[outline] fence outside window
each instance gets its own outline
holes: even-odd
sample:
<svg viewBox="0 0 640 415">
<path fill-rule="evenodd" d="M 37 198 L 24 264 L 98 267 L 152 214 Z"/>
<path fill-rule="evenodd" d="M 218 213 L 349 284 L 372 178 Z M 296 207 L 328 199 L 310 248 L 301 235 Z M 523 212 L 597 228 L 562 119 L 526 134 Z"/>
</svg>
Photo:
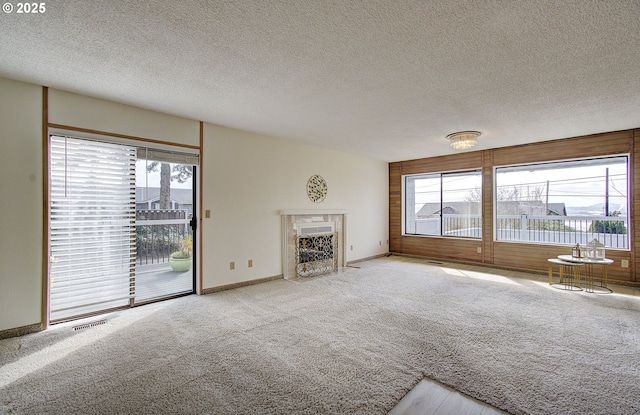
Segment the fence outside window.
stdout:
<svg viewBox="0 0 640 415">
<path fill-rule="evenodd" d="M 574 245 L 578 243 L 584 246 L 595 237 L 608 248 L 629 249 L 628 225 L 626 217 L 580 216 L 537 216 L 536 215 L 498 215 L 496 222 L 496 241 L 511 241 Z M 406 234 L 429 235 L 439 235 L 476 238 L 482 238 L 481 216 L 477 215 L 444 214 L 442 218 L 438 217 L 419 219 L 407 224 Z"/>
</svg>

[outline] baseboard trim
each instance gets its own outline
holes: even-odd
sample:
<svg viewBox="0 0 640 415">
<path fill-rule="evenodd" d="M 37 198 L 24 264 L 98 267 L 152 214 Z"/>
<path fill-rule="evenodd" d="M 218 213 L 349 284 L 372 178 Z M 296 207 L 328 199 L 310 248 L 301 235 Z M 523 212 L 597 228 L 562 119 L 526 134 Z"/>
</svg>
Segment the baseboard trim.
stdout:
<svg viewBox="0 0 640 415">
<path fill-rule="evenodd" d="M 354 264 L 371 260 L 384 257 L 389 256 L 389 253 L 383 253 L 385 254 L 380 254 L 368 257 L 358 259 L 350 261 L 347 262 L 346 265 L 349 266 Z"/>
<path fill-rule="evenodd" d="M 202 295 L 204 295 L 233 289 L 248 286 L 262 283 L 276 280 L 285 278 L 281 275 L 267 277 L 245 281 L 213 287 L 206 288 L 202 290 Z"/>
<path fill-rule="evenodd" d="M 548 274 L 548 270 L 535 270 L 523 268 L 504 266 L 488 263 L 452 259 L 450 258 L 437 258 L 403 253 L 391 252 L 389 256 L 394 256 L 412 258 L 428 261 L 442 263 L 460 264 L 464 265 L 477 266 L 485 268 L 505 270 L 527 273 L 546 276 Z M 614 284 L 633 287 L 640 288 L 640 282 L 621 280 L 609 277 L 608 278 L 608 284 Z"/>
<path fill-rule="evenodd" d="M 17 337 L 37 332 L 42 331 L 42 326 L 39 322 L 31 325 L 23 326 L 10 329 L 0 330 L 0 340 L 6 339 L 8 338 Z"/>
<path fill-rule="evenodd" d="M 493 269 L 507 270 L 519 272 L 543 275 L 548 275 L 548 270 L 536 270 L 496 265 L 497 264 L 486 263 L 474 261 L 453 259 L 454 258 L 441 258 L 424 256 L 420 255 L 392 252 L 389 256 L 393 256 L 411 258 L 427 261 L 433 263 L 444 264 L 444 263 L 476 266 Z"/>
</svg>

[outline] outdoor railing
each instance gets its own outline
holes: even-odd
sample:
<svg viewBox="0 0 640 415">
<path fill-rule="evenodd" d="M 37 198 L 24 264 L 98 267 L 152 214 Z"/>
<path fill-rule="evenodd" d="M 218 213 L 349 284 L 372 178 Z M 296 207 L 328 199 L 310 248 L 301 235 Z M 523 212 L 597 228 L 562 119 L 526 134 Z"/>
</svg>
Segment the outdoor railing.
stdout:
<svg viewBox="0 0 640 415">
<path fill-rule="evenodd" d="M 629 249 L 628 225 L 625 217 L 579 216 L 546 216 L 524 215 L 498 215 L 496 223 L 496 241 L 525 241 L 558 244 L 578 244 L 585 245 L 596 238 L 607 247 L 625 249 Z M 482 224 L 480 215 L 445 214 L 442 218 L 442 233 L 440 228 L 441 222 L 440 217 L 419 219 L 407 224 L 406 233 L 411 234 L 434 235 L 444 235 L 477 238 L 482 238 Z"/>
<path fill-rule="evenodd" d="M 136 211 L 136 263 L 139 265 L 146 265 L 162 263 L 168 263 L 170 254 L 178 250 L 180 246 L 180 242 L 186 234 L 190 233 L 189 219 L 185 211 L 158 211 L 160 210 Z"/>
<path fill-rule="evenodd" d="M 609 248 L 617 248 L 628 249 L 629 245 L 626 217 L 580 216 L 544 216 L 522 215 L 498 215 L 496 241 L 527 241 L 549 243 L 585 245 L 595 238 Z"/>
</svg>

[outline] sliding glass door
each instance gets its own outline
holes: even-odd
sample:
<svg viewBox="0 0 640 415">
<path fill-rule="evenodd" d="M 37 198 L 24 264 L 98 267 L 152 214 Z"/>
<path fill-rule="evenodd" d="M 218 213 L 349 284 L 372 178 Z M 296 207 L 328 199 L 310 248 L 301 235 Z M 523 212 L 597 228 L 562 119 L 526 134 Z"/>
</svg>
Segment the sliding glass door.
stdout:
<svg viewBox="0 0 640 415">
<path fill-rule="evenodd" d="M 194 180 L 195 166 L 181 163 L 171 163 L 164 154 L 151 154 L 147 151 L 141 151 L 137 162 L 136 173 L 136 246 L 137 250 L 135 271 L 136 279 L 135 302 L 139 303 L 170 296 L 194 292 L 195 279 L 194 267 L 195 225 Z"/>
<path fill-rule="evenodd" d="M 50 210 L 50 320 L 54 321 L 116 307 L 128 305 L 133 295 L 135 248 L 135 170 L 136 151 L 134 147 L 89 141 L 63 137 L 50 137 L 51 169 Z"/>
<path fill-rule="evenodd" d="M 121 144 L 51 135 L 50 140 L 50 228 L 49 306 L 51 322 L 63 321 L 107 310 L 195 292 L 195 232 L 196 220 L 194 184 L 198 156 Z"/>
</svg>

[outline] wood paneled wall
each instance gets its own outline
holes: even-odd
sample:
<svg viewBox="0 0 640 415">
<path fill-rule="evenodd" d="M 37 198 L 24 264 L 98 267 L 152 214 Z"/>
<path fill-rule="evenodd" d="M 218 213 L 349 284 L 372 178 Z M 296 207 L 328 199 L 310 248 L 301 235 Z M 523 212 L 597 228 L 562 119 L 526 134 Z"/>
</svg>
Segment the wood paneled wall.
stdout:
<svg viewBox="0 0 640 415">
<path fill-rule="evenodd" d="M 523 145 L 462 153 L 453 155 L 389 163 L 389 218 L 390 252 L 436 259 L 465 261 L 533 271 L 547 271 L 547 258 L 570 253 L 570 248 L 566 246 L 525 243 L 497 242 L 493 240 L 493 170 L 496 166 L 622 154 L 630 154 L 629 167 L 629 195 L 631 201 L 629 230 L 632 238 L 630 251 L 607 249 L 607 256 L 615 261 L 609 268 L 609 278 L 627 281 L 640 281 L 640 277 L 636 275 L 636 259 L 640 259 L 640 229 L 637 225 L 640 214 L 634 207 L 640 200 L 640 194 L 634 191 L 636 184 L 640 185 L 640 129 L 636 129 L 542 142 Z M 463 170 L 478 168 L 482 170 L 482 240 L 445 237 L 402 235 L 402 175 Z M 621 268 L 622 259 L 629 261 L 629 268 Z"/>
<path fill-rule="evenodd" d="M 402 172 L 402 163 L 391 163 L 389 166 L 389 176 L 395 180 L 389 182 L 389 240 L 390 252 L 403 252 L 402 241 L 402 182 L 401 178 Z"/>
<path fill-rule="evenodd" d="M 631 243 L 632 253 L 630 264 L 630 271 L 634 281 L 640 281 L 640 276 L 639 274 L 640 268 L 637 263 L 640 258 L 640 226 L 638 225 L 640 218 L 640 208 L 636 208 L 640 202 L 640 129 L 635 129 L 633 136 L 633 150 L 631 154 L 631 167 L 629 175 L 632 178 L 629 192 L 632 202 L 630 208 L 630 215 L 632 219 L 632 223 L 628 227 L 631 233 L 632 239 Z M 639 191 L 634 191 L 637 185 Z"/>
</svg>

